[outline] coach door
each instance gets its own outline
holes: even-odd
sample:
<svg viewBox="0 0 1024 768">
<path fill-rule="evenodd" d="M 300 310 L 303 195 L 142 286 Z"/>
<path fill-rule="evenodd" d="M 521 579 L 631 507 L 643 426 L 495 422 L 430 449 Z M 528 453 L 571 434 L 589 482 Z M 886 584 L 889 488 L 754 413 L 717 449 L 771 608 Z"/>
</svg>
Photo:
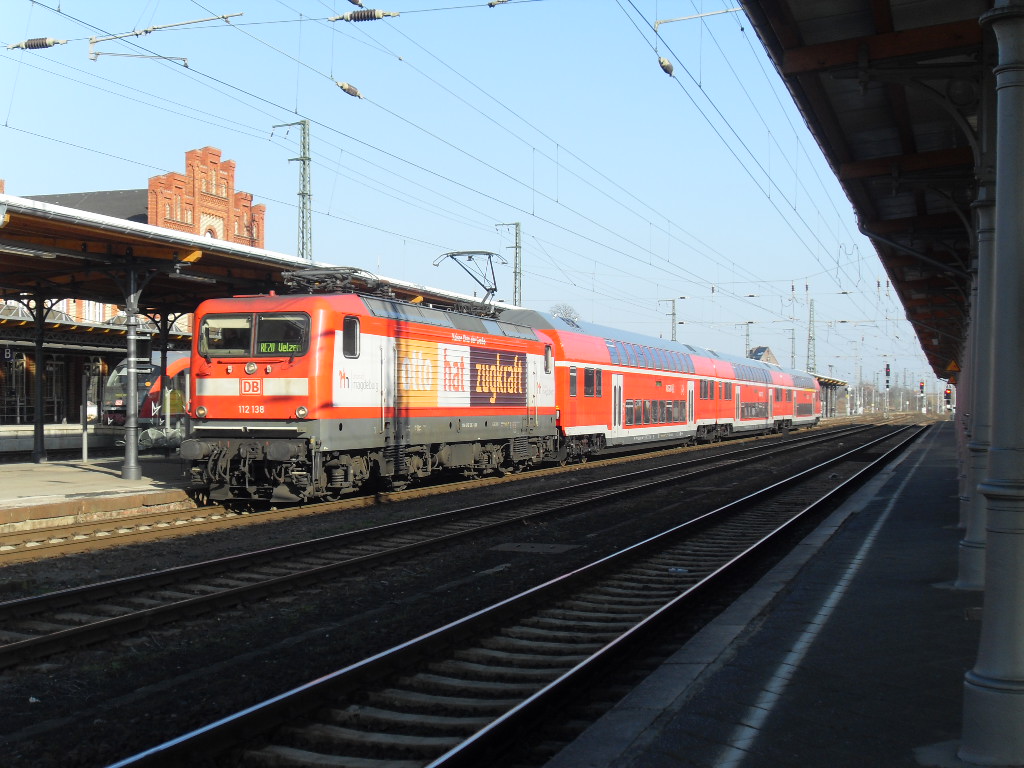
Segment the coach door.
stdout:
<svg viewBox="0 0 1024 768">
<path fill-rule="evenodd" d="M 623 419 L 624 406 L 623 393 L 623 374 L 612 374 L 612 407 L 611 434 L 613 438 L 624 436 Z"/>
<path fill-rule="evenodd" d="M 693 424 L 695 411 L 694 394 L 694 383 L 692 380 L 687 382 L 687 423 Z"/>
<path fill-rule="evenodd" d="M 736 425 L 738 425 L 742 417 L 742 406 L 741 387 L 737 385 L 734 388 L 735 411 L 734 420 Z"/>
<path fill-rule="evenodd" d="M 540 386 L 541 380 L 539 374 L 536 360 L 532 360 L 530 364 L 530 373 L 527 388 L 527 428 L 537 427 L 538 422 L 538 412 L 537 391 Z"/>
</svg>

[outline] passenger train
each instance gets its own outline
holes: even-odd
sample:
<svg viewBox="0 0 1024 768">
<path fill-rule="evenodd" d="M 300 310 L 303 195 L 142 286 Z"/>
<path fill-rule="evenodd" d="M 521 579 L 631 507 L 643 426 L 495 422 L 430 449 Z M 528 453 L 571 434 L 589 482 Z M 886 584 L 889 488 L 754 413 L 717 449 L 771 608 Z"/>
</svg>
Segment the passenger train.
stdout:
<svg viewBox="0 0 1024 768">
<path fill-rule="evenodd" d="M 170 424 L 179 427 L 186 415 L 185 395 L 188 388 L 188 370 L 190 362 L 190 353 L 186 351 L 168 351 L 167 356 L 168 398 L 162 389 L 164 377 L 160 353 L 154 353 L 148 365 L 141 365 L 138 372 L 137 381 L 138 402 L 139 406 L 138 423 L 142 428 L 162 425 L 167 421 L 165 404 L 170 408 Z M 114 368 L 104 386 L 102 404 L 102 424 L 122 426 L 126 423 L 128 377 L 127 360 L 123 360 Z"/>
<path fill-rule="evenodd" d="M 300 501 L 339 497 L 374 481 L 395 489 L 439 471 L 454 470 L 469 476 L 515 471 L 548 462 L 582 461 L 610 447 L 713 441 L 736 434 L 763 433 L 816 424 L 821 418 L 820 389 L 813 375 L 758 361 L 723 355 L 691 345 L 645 337 L 527 309 L 487 305 L 460 309 L 398 299 L 385 287 L 376 292 L 334 289 L 323 293 L 242 296 L 204 301 L 196 310 L 191 365 L 192 435 L 180 445 L 193 487 L 214 500 Z"/>
</svg>

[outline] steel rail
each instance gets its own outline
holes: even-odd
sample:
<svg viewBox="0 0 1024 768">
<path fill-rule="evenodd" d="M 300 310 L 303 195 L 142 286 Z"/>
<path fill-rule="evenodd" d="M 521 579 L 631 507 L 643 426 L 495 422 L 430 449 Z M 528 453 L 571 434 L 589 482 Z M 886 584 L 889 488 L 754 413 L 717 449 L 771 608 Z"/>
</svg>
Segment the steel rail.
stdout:
<svg viewBox="0 0 1024 768">
<path fill-rule="evenodd" d="M 0 533 L 0 564 L 13 563 L 111 546 L 133 541 L 161 538 L 166 536 L 222 529 L 241 525 L 370 506 L 380 501 L 391 502 L 478 486 L 496 478 L 479 478 L 374 495 L 357 495 L 295 507 L 252 512 L 236 510 L 219 505 L 200 506 L 194 508 L 137 513 L 114 519 L 70 523 Z M 577 464 L 568 469 L 561 467 L 550 467 L 500 479 L 506 482 L 541 477 L 547 474 L 581 470 L 585 464 Z M 836 436 L 872 426 L 853 425 L 840 427 L 824 432 L 820 430 L 792 440 L 803 440 L 830 435 Z M 604 458 L 587 463 L 588 468 L 635 457 L 635 453 Z"/>
<path fill-rule="evenodd" d="M 799 485 L 843 462 L 851 462 L 911 428 L 907 427 L 861 446 L 606 557 L 393 648 L 116 763 L 110 768 L 128 768 L 187 764 L 192 758 L 214 756 L 294 720 L 370 683 L 397 674 L 397 670 L 417 669 L 432 655 L 490 630 L 537 605 L 547 605 L 596 579 L 630 566 L 642 555 L 661 552 L 681 538 L 714 525 L 717 521 Z M 878 457 L 862 460 L 864 465 L 766 534 L 734 553 L 633 626 L 539 688 L 438 757 L 418 763 L 433 768 L 483 765 L 497 744 L 505 744 L 509 736 L 584 676 L 591 674 L 675 610 L 697 598 L 703 590 L 744 563 L 748 555 L 777 538 L 826 503 L 847 492 L 921 433 L 920 429 Z"/>
<path fill-rule="evenodd" d="M 28 598 L 0 603 L 0 638 L 10 638 L 0 649 L 0 668 L 151 627 L 313 584 L 342 572 L 402 556 L 414 551 L 543 515 L 561 514 L 599 502 L 605 502 L 758 460 L 768 455 L 804 449 L 835 437 L 816 435 L 782 444 L 765 444 L 623 474 L 614 478 L 591 481 L 350 532 L 109 581 Z M 52 630 L 18 639 L 20 622 L 102 601 L 128 601 L 154 589 L 175 590 L 184 597 L 159 605 L 64 628 L 50 620 Z M 270 565 L 290 568 L 298 558 L 332 558 L 333 562 L 303 566 L 288 574 L 269 577 L 213 591 L 187 597 L 197 580 L 236 576 Z M 463 527 L 436 535 L 430 531 L 455 524 Z M 378 550 L 361 553 L 352 550 L 372 543 Z M 337 557 L 338 547 L 347 547 L 350 553 Z M 624 486 L 609 491 L 608 487 L 613 482 Z M 861 427 L 851 431 L 864 431 L 877 427 Z M 569 494 L 576 496 L 570 502 L 563 499 Z M 422 537 L 408 542 L 410 535 Z"/>
</svg>

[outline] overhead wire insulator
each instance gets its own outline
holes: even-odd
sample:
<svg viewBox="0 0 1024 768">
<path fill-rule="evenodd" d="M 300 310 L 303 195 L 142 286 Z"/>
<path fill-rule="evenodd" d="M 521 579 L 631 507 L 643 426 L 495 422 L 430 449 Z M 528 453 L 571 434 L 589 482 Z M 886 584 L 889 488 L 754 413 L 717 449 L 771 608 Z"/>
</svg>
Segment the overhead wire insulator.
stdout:
<svg viewBox="0 0 1024 768">
<path fill-rule="evenodd" d="M 7 50 L 16 49 L 34 50 L 37 49 L 49 48 L 61 44 L 66 44 L 68 40 L 62 40 L 51 38 L 33 38 L 14 44 L 8 44 Z"/>
<path fill-rule="evenodd" d="M 667 58 L 663 57 L 659 57 L 658 62 L 664 72 L 672 77 L 674 69 L 672 64 Z"/>
<path fill-rule="evenodd" d="M 336 85 L 349 95 L 362 99 L 364 97 L 356 87 L 346 82 L 340 82 L 336 81 Z"/>
<path fill-rule="evenodd" d="M 335 17 L 350 22 L 357 22 L 375 20 L 381 19 L 385 17 L 396 17 L 401 14 L 398 12 L 394 12 L 371 9 L 365 9 L 357 11 L 347 12 L 338 17 Z"/>
</svg>

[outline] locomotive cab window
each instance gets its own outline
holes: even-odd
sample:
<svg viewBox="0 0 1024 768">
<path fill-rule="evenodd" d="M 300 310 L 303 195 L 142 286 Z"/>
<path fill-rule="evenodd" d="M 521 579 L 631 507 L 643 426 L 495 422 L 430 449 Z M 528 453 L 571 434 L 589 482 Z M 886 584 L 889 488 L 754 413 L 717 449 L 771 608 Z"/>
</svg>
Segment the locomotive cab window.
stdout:
<svg viewBox="0 0 1024 768">
<path fill-rule="evenodd" d="M 573 397 L 577 396 L 577 369 L 575 366 L 571 366 L 569 370 L 569 395 Z"/>
<path fill-rule="evenodd" d="M 257 315 L 256 334 L 256 351 L 258 355 L 288 356 L 293 357 L 304 355 L 308 351 L 310 331 L 310 318 L 304 313 L 268 313 Z"/>
<path fill-rule="evenodd" d="M 344 357 L 349 358 L 358 358 L 360 354 L 360 321 L 358 316 L 345 316 L 343 323 L 343 329 L 342 348 Z"/>
<path fill-rule="evenodd" d="M 553 351 L 551 345 L 545 345 L 544 362 L 544 370 L 545 374 L 550 374 L 553 369 Z"/>
<path fill-rule="evenodd" d="M 247 356 L 251 355 L 253 323 L 251 315 L 208 315 L 203 318 L 199 331 L 198 353 L 206 357 L 214 357 Z"/>
</svg>

